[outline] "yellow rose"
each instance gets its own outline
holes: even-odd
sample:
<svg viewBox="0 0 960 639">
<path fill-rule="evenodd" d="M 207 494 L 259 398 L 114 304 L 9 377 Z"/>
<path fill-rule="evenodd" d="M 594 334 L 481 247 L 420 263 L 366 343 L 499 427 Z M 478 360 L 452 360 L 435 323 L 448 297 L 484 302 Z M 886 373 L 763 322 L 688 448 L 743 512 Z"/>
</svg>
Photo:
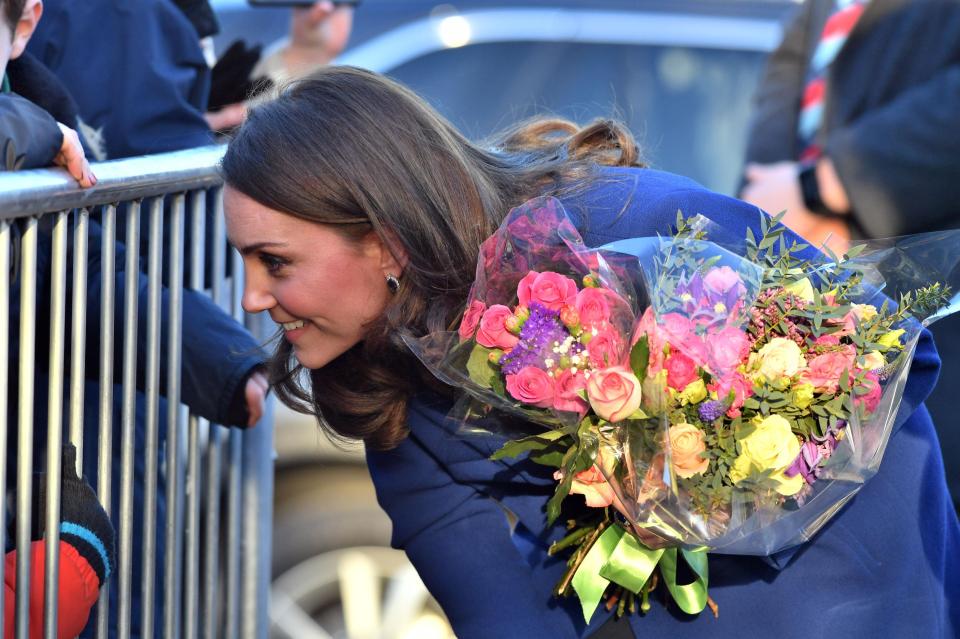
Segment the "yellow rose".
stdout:
<svg viewBox="0 0 960 639">
<path fill-rule="evenodd" d="M 680 392 L 678 396 L 681 406 L 698 403 L 702 401 L 707 397 L 707 393 L 705 385 L 702 379 L 698 377 L 696 380 L 690 383 Z"/>
<path fill-rule="evenodd" d="M 851 304 L 851 311 L 856 317 L 861 324 L 871 319 L 876 316 L 878 312 L 875 306 L 868 304 Z"/>
<path fill-rule="evenodd" d="M 812 282 L 807 277 L 794 282 L 783 288 L 788 292 L 796 296 L 809 302 L 814 302 L 814 296 Z"/>
<path fill-rule="evenodd" d="M 772 471 L 771 479 L 777 482 L 777 491 L 785 495 L 795 494 L 803 485 L 802 476 L 797 483 L 796 477 L 788 478 L 783 473 L 793 462 L 800 453 L 800 443 L 793 433 L 787 420 L 777 414 L 765 417 L 757 416 L 753 422 L 755 428 L 750 434 L 738 439 L 740 454 L 735 460 L 730 472 L 731 480 L 736 484 L 754 471 Z"/>
<path fill-rule="evenodd" d="M 789 378 L 793 377 L 806 368 L 806 361 L 800 347 L 792 340 L 780 337 L 772 339 L 758 351 L 755 363 L 758 373 L 768 380 L 775 380 L 785 377 Z"/>
<path fill-rule="evenodd" d="M 703 432 L 694 425 L 681 422 L 670 427 L 668 433 L 671 451 L 672 464 L 678 476 L 686 478 L 702 473 L 707 469 L 709 461 L 700 455 L 706 450 Z"/>
<path fill-rule="evenodd" d="M 903 329 L 896 329 L 889 331 L 880 337 L 876 342 L 880 345 L 889 348 L 902 348 L 902 345 L 900 341 L 900 336 L 906 331 Z"/>
<path fill-rule="evenodd" d="M 800 409 L 805 409 L 810 405 L 813 399 L 814 391 L 813 385 L 808 383 L 802 383 L 793 388 L 793 404 Z"/>
<path fill-rule="evenodd" d="M 884 356 L 877 351 L 870 351 L 862 356 L 861 361 L 861 368 L 870 371 L 881 368 L 886 365 L 886 360 Z"/>
</svg>

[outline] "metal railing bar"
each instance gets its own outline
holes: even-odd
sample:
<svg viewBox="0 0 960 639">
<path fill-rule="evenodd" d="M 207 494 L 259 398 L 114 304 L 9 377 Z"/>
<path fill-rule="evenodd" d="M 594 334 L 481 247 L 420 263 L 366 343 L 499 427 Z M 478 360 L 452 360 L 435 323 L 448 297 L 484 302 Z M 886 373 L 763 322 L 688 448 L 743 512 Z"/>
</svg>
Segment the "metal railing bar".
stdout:
<svg viewBox="0 0 960 639">
<path fill-rule="evenodd" d="M 97 491 L 100 503 L 107 515 L 111 517 L 113 431 L 113 396 L 114 326 L 116 238 L 116 206 L 110 205 L 104 207 L 101 218 L 102 234 L 101 261 L 100 355 L 99 398 L 99 438 Z M 109 588 L 117 581 L 115 576 L 113 582 L 101 590 L 97 606 L 96 639 L 107 639 L 109 627 Z"/>
<path fill-rule="evenodd" d="M 186 545 L 184 563 L 185 570 L 184 581 L 184 639 L 194 639 L 198 636 L 199 614 L 199 580 L 200 506 L 202 470 L 200 466 L 200 439 L 201 429 L 208 434 L 211 432 L 207 422 L 191 415 L 188 421 L 188 438 L 186 527 Z M 191 205 L 190 289 L 202 292 L 204 282 L 206 191 L 193 192 Z"/>
<path fill-rule="evenodd" d="M 148 291 L 146 351 L 146 418 L 144 454 L 145 477 L 144 482 L 142 558 L 142 638 L 153 639 L 154 629 L 156 558 L 156 542 L 159 409 L 160 389 L 160 334 L 163 220 L 163 199 L 159 197 L 151 200 L 149 211 L 149 240 L 147 273 L 148 281 Z M 168 410 L 176 410 L 176 406 L 168 406 Z"/>
<path fill-rule="evenodd" d="M 203 616 L 204 620 L 203 635 L 204 639 L 213 639 L 220 636 L 218 622 L 220 611 L 217 604 L 219 569 L 221 493 L 221 462 L 228 429 L 211 423 L 206 454 L 207 485 L 204 550 L 203 595 Z M 212 234 L 212 296 L 215 304 L 225 309 L 227 305 L 225 298 L 226 291 L 224 286 L 226 251 L 226 237 L 222 207 L 222 186 L 213 190 L 215 206 Z"/>
<path fill-rule="evenodd" d="M 17 561 L 17 574 L 15 636 L 19 639 L 29 639 L 30 549 L 32 482 L 32 468 L 35 338 L 36 295 L 37 281 L 37 244 L 38 220 L 32 217 L 24 220 L 21 238 L 20 293 L 20 330 L 18 418 L 17 514 L 16 531 Z"/>
<path fill-rule="evenodd" d="M 229 465 L 227 507 L 228 533 L 230 539 L 242 540 L 243 532 L 242 522 L 243 460 L 243 431 L 232 428 L 229 434 Z M 239 624 L 241 611 L 240 590 L 242 571 L 239 543 L 229 545 L 228 550 L 226 575 L 227 597 L 226 607 L 227 627 L 226 637 L 233 639 L 240 636 Z M 234 318 L 242 321 L 241 301 L 243 288 L 241 257 L 237 251 L 230 250 L 231 270 L 230 311 Z"/>
<path fill-rule="evenodd" d="M 124 306 L 123 368 L 122 372 L 121 475 L 119 525 L 120 538 L 117 576 L 118 598 L 118 638 L 129 639 L 131 632 L 132 597 L 134 464 L 135 445 L 137 349 L 138 307 L 139 237 L 140 201 L 131 202 L 127 215 Z"/>
<path fill-rule="evenodd" d="M 6 453 L 8 444 L 8 396 L 9 374 L 9 343 L 10 313 L 0 313 L 0 451 Z M 10 309 L 11 252 L 12 243 L 11 224 L 7 221 L 0 221 L 0 309 Z M 0 457 L 0 512 L 7 513 L 6 493 L 7 455 L 3 453 Z M 6 548 L 6 526 L 0 526 L 0 547 Z M 5 606 L 0 609 L 0 627 L 6 628 Z M 5 583 L 5 562 L 0 562 L 0 582 Z"/>
<path fill-rule="evenodd" d="M 48 411 L 46 477 L 45 550 L 43 635 L 47 639 L 57 639 L 57 607 L 59 560 L 60 485 L 64 386 L 64 366 L 67 262 L 67 244 L 70 216 L 69 210 L 55 214 L 52 236 L 50 311 Z"/>
<path fill-rule="evenodd" d="M 70 440 L 76 448 L 77 475 L 82 477 L 83 445 L 83 426 L 85 370 L 86 316 L 89 210 L 80 208 L 76 213 L 76 223 L 74 231 L 73 289 L 72 306 L 70 401 Z"/>
<path fill-rule="evenodd" d="M 164 195 L 170 192 L 172 183 L 179 190 L 206 188 L 220 183 L 217 165 L 225 150 L 225 146 L 214 146 L 99 163 L 94 166 L 99 183 L 93 187 L 83 189 L 62 169 L 42 169 L 0 173 L 0 218 L 7 219 L 73 208 L 81 208 Z"/>
<path fill-rule="evenodd" d="M 167 359 L 167 435 L 166 494 L 167 498 L 164 588 L 164 620 L 165 638 L 175 639 L 180 636 L 180 594 L 182 566 L 181 492 L 184 484 L 182 458 L 180 448 L 181 420 L 180 402 L 183 270 L 184 214 L 185 195 L 181 193 L 172 197 L 170 209 L 169 264 L 169 287 Z"/>
</svg>

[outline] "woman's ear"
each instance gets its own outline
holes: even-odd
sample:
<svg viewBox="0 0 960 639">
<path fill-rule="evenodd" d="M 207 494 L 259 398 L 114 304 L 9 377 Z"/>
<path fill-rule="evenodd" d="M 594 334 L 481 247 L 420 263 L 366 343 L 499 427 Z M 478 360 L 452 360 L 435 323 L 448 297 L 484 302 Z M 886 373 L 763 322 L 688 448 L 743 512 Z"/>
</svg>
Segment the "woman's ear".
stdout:
<svg viewBox="0 0 960 639">
<path fill-rule="evenodd" d="M 385 276 L 389 274 L 399 278 L 402 274 L 408 262 L 408 254 L 394 233 L 385 230 L 386 242 L 372 230 L 364 240 L 370 243 L 372 249 L 378 252 L 379 266 Z"/>
<path fill-rule="evenodd" d="M 43 12 L 43 5 L 42 0 L 27 0 L 20 18 L 15 27 L 13 42 L 11 48 L 10 59 L 16 59 L 23 53 L 38 24 Z"/>
</svg>

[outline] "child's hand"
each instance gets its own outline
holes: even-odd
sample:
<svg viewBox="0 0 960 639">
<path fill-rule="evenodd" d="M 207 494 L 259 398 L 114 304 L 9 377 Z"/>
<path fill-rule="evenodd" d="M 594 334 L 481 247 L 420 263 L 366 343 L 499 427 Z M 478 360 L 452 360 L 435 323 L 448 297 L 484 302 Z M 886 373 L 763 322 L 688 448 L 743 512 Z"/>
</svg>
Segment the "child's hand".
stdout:
<svg viewBox="0 0 960 639">
<path fill-rule="evenodd" d="M 59 127 L 63 135 L 63 142 L 59 153 L 54 159 L 54 164 L 65 168 L 73 178 L 77 180 L 80 186 L 86 188 L 95 185 L 97 181 L 86 158 L 77 132 L 71 128 L 58 122 Z"/>
</svg>

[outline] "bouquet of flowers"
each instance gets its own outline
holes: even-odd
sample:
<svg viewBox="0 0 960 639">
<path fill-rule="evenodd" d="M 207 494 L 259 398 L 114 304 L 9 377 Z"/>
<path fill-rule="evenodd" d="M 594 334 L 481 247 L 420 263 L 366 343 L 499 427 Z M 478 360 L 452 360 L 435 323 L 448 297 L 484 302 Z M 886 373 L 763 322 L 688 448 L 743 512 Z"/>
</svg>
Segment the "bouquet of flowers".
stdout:
<svg viewBox="0 0 960 639">
<path fill-rule="evenodd" d="M 908 243 L 856 247 L 843 260 L 788 241 L 778 218 L 762 220 L 760 237 L 733 238 L 704 218 L 678 219 L 676 233 L 670 238 L 636 238 L 589 250 L 556 199 L 540 198 L 511 211 L 498 232 L 483 244 L 474 284 L 458 332 L 406 340 L 420 359 L 441 379 L 464 389 L 473 400 L 472 414 L 494 408 L 543 426 L 542 431 L 508 442 L 494 457 L 528 456 L 532 461 L 556 467 L 557 490 L 546 506 L 550 522 L 559 517 L 563 498 L 582 493 L 592 513 L 569 523 L 569 532 L 550 552 L 570 551 L 569 569 L 555 591 L 560 595 L 578 593 L 587 622 L 605 595 L 620 612 L 649 609 L 648 594 L 661 583 L 686 613 L 718 608 L 707 595 L 707 552 L 766 555 L 807 540 L 875 473 L 894 424 L 912 354 L 923 325 L 949 312 L 950 287 L 921 280 L 931 272 L 907 268 Z M 679 562 L 692 569 L 693 583 L 677 583 Z"/>
</svg>

